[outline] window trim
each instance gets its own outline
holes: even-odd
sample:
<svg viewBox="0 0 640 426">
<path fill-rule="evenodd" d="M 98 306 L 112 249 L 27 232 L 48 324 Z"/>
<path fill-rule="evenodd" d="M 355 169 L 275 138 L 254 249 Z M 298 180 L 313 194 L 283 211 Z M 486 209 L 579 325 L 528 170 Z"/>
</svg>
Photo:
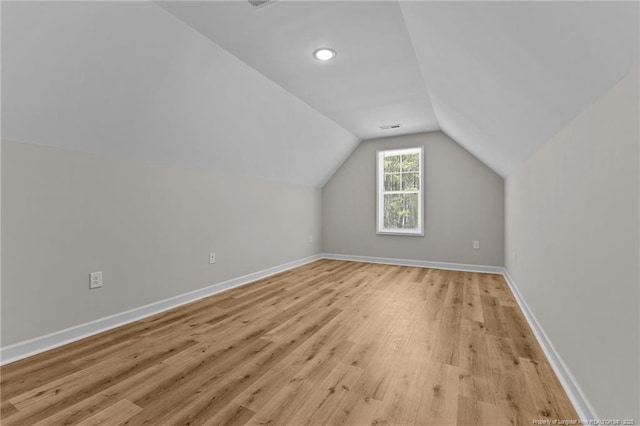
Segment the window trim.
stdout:
<svg viewBox="0 0 640 426">
<path fill-rule="evenodd" d="M 419 237 L 424 237 L 424 147 L 422 146 L 408 148 L 390 149 L 376 150 L 376 234 L 381 235 L 410 236 Z M 384 185 L 384 162 L 381 161 L 383 153 L 395 153 L 399 154 L 408 153 L 413 153 L 418 151 L 419 157 L 419 176 L 420 188 L 418 192 L 418 227 L 410 230 L 392 229 L 384 228 L 384 205 L 383 201 Z"/>
</svg>

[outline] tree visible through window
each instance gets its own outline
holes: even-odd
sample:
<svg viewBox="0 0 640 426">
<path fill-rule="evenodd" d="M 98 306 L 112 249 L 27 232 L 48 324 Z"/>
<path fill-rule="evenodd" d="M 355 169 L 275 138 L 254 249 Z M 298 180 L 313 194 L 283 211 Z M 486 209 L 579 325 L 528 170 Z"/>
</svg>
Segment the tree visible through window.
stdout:
<svg viewBox="0 0 640 426">
<path fill-rule="evenodd" d="M 423 235 L 422 157 L 422 147 L 406 149 L 379 151 L 377 160 L 378 164 L 377 232 L 382 233 L 411 235 Z"/>
</svg>

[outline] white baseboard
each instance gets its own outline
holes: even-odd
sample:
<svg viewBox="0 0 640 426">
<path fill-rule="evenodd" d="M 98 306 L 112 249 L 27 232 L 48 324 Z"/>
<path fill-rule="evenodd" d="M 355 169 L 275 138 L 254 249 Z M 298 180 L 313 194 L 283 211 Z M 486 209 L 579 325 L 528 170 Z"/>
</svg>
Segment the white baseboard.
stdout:
<svg viewBox="0 0 640 426">
<path fill-rule="evenodd" d="M 8 346 L 0 349 L 0 366 L 91 336 L 150 316 L 221 292 L 226 290 L 244 285 L 257 280 L 321 259 L 322 256 L 318 254 L 290 262 L 226 281 L 150 304 L 59 331 Z"/>
<path fill-rule="evenodd" d="M 554 347 L 544 330 L 531 311 L 506 269 L 502 267 L 388 258 L 323 253 L 294 261 L 240 277 L 117 314 L 5 347 L 0 349 L 0 366 L 91 336 L 206 297 L 321 259 L 326 259 L 388 264 L 485 273 L 499 274 L 503 275 L 528 323 L 568 396 L 581 419 L 599 419 L 594 409 L 573 375 Z"/>
<path fill-rule="evenodd" d="M 515 283 L 508 273 L 504 268 L 503 275 L 528 323 L 533 331 L 535 336 L 543 350 L 550 364 L 557 376 L 581 420 L 596 420 L 600 419 L 597 415 L 595 410 L 568 367 L 555 348 L 539 322 L 531 311 Z"/>
<path fill-rule="evenodd" d="M 385 258 L 323 253 L 322 258 L 329 259 L 399 265 L 474 272 L 499 274 L 503 275 L 529 325 L 569 398 L 581 420 L 599 419 L 594 408 L 579 385 L 572 373 L 555 348 L 544 330 L 531 311 L 519 290 L 505 268 L 492 266 L 459 264 L 390 258 Z"/>
<path fill-rule="evenodd" d="M 322 257 L 326 259 L 352 261 L 371 263 L 376 263 L 406 266 L 424 267 L 429 268 L 449 270 L 474 272 L 498 274 L 503 274 L 504 268 L 495 266 L 475 265 L 452 263 L 438 262 L 392 258 L 361 256 L 339 254 L 323 253 Z"/>
</svg>

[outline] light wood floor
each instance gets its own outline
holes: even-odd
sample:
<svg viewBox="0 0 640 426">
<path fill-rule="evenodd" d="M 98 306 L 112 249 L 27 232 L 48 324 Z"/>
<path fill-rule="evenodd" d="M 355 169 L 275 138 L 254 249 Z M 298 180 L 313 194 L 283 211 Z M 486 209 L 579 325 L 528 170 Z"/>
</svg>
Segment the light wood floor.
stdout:
<svg viewBox="0 0 640 426">
<path fill-rule="evenodd" d="M 198 424 L 349 425 L 417 424 L 422 425 L 531 425 L 533 419 L 577 419 L 574 411 L 501 276 L 408 267 L 322 260 L 3 367 L 1 371 L 2 425 L 67 424 L 194 425 Z"/>
</svg>

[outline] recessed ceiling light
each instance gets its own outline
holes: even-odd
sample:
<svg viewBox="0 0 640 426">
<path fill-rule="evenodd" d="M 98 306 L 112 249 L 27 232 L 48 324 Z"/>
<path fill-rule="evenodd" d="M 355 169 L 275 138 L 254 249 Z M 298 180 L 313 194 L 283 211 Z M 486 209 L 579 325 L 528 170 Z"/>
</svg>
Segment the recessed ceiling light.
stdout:
<svg viewBox="0 0 640 426">
<path fill-rule="evenodd" d="M 313 54 L 315 58 L 321 61 L 327 61 L 332 59 L 335 58 L 336 54 L 337 53 L 333 50 L 328 48 L 320 48 L 315 50 Z"/>
</svg>

